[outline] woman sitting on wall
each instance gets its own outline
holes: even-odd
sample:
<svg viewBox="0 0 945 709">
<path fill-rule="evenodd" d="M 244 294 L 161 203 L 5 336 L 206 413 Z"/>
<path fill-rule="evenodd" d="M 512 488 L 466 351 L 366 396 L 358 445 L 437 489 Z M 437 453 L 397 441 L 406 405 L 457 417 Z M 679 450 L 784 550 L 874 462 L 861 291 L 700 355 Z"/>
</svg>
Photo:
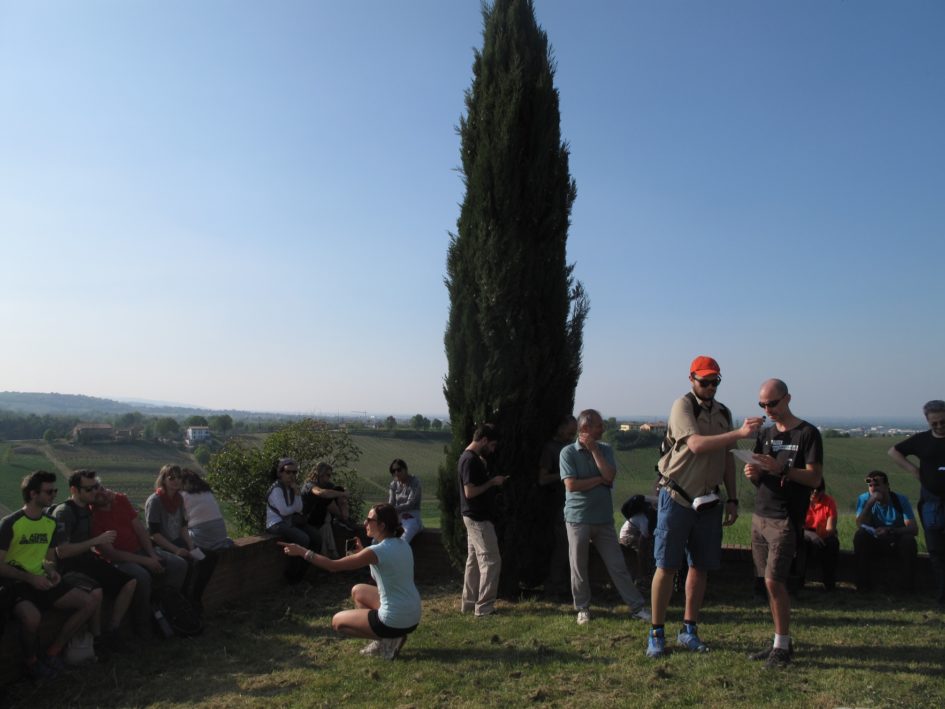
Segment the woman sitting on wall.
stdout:
<svg viewBox="0 0 945 709">
<path fill-rule="evenodd" d="M 321 548 L 320 531 L 308 524 L 303 513 L 303 501 L 297 479 L 299 469 L 295 460 L 291 458 L 282 458 L 277 461 L 274 474 L 275 481 L 267 492 L 266 532 L 292 543 L 313 548 Z M 287 581 L 292 584 L 300 582 L 304 577 L 307 567 L 303 561 L 292 559 L 285 573 Z"/>
<path fill-rule="evenodd" d="M 198 612 L 202 611 L 201 600 L 203 591 L 209 581 L 216 565 L 216 558 L 211 559 L 195 549 L 195 545 L 187 531 L 187 521 L 181 492 L 182 486 L 182 471 L 179 466 L 167 464 L 162 467 L 155 483 L 156 490 L 145 502 L 145 516 L 153 545 L 165 554 L 179 557 L 185 560 L 188 566 L 187 574 L 181 591 L 190 598 Z"/>
<path fill-rule="evenodd" d="M 420 480 L 408 473 L 408 467 L 403 459 L 394 459 L 389 467 L 389 472 L 394 479 L 390 482 L 388 503 L 394 507 L 399 516 L 400 522 L 404 530 L 403 540 L 409 544 L 412 540 L 423 528 L 420 510 L 422 493 Z"/>
<path fill-rule="evenodd" d="M 193 544 L 199 551 L 191 552 L 205 557 L 200 563 L 194 577 L 191 594 L 198 610 L 202 610 L 202 599 L 203 593 L 218 562 L 218 552 L 234 545 L 233 540 L 227 536 L 226 526 L 218 504 L 208 483 L 195 471 L 186 468 L 182 470 L 181 485 L 181 493 L 188 533 Z"/>
<path fill-rule="evenodd" d="M 405 643 L 406 635 L 416 630 L 421 614 L 421 599 L 414 583 L 413 555 L 409 545 L 402 539 L 403 529 L 399 524 L 397 513 L 391 505 L 383 503 L 372 506 L 365 521 L 367 532 L 376 542 L 364 549 L 358 539 L 353 555 L 334 560 L 316 553 L 297 544 L 280 542 L 286 555 L 301 559 L 321 569 L 332 572 L 354 570 L 368 566 L 377 586 L 357 583 L 350 592 L 356 609 L 342 611 L 334 615 L 331 625 L 335 631 L 351 637 L 367 638 L 371 641 L 360 651 L 362 655 L 376 655 L 392 661 Z"/>
</svg>

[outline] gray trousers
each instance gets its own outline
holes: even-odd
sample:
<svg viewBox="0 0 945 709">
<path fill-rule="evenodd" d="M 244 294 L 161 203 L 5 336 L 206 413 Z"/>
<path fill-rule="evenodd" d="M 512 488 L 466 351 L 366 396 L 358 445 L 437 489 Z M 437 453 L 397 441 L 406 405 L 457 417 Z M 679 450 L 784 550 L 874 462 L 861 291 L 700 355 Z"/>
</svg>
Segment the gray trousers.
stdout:
<svg viewBox="0 0 945 709">
<path fill-rule="evenodd" d="M 612 523 L 599 525 L 567 523 L 567 530 L 571 576 L 571 587 L 575 610 L 585 610 L 590 606 L 591 594 L 588 574 L 589 552 L 590 543 L 593 543 L 623 601 L 634 611 L 645 606 L 645 599 L 635 585 L 627 566 Z"/>
<path fill-rule="evenodd" d="M 461 609 L 463 613 L 473 612 L 478 616 L 487 615 L 493 612 L 498 590 L 499 577 L 501 569 L 501 557 L 497 537 L 493 523 L 489 521 L 476 521 L 464 516 L 463 521 L 467 531 L 467 559 L 464 576 L 464 584 Z"/>
</svg>

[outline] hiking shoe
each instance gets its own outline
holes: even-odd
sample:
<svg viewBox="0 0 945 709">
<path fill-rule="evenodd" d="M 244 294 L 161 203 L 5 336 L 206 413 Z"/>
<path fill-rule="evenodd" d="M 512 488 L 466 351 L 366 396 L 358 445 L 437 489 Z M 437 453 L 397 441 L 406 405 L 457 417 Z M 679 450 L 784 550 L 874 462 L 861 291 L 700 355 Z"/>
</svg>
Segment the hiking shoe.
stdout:
<svg viewBox="0 0 945 709">
<path fill-rule="evenodd" d="M 641 606 L 641 607 L 631 612 L 630 618 L 649 622 L 652 618 L 651 613 L 646 607 Z"/>
<path fill-rule="evenodd" d="M 589 610 L 584 609 L 578 611 L 577 616 L 577 621 L 576 621 L 578 625 L 587 625 L 590 621 L 590 614 Z"/>
<path fill-rule="evenodd" d="M 648 640 L 646 652 L 646 656 L 652 658 L 657 658 L 665 656 L 665 638 L 663 630 L 651 630 L 648 634 Z"/>
<path fill-rule="evenodd" d="M 397 638 L 390 638 L 382 640 L 381 656 L 387 660 L 393 660 L 396 658 L 406 641 L 406 636 L 402 636 Z"/>
<path fill-rule="evenodd" d="M 749 659 L 755 661 L 763 661 L 767 660 L 771 653 L 773 649 L 773 645 L 754 653 L 750 653 L 748 656 Z"/>
<path fill-rule="evenodd" d="M 683 630 L 677 635 L 677 645 L 684 647 L 693 652 L 705 653 L 709 651 L 708 647 L 698 636 L 696 632 L 689 633 Z"/>
<path fill-rule="evenodd" d="M 66 670 L 66 665 L 60 656 L 56 655 L 52 656 L 46 655 L 41 655 L 39 662 L 43 663 L 57 674 Z"/>
<path fill-rule="evenodd" d="M 764 669 L 773 669 L 786 667 L 791 663 L 793 656 L 793 646 L 786 650 L 777 648 L 772 648 L 764 664 Z"/>
<path fill-rule="evenodd" d="M 55 678 L 60 673 L 38 658 L 32 665 L 25 665 L 27 675 L 34 681 L 43 681 Z"/>
<path fill-rule="evenodd" d="M 377 656 L 381 654 L 382 650 L 382 641 L 378 640 L 370 640 L 358 653 L 363 656 Z"/>
</svg>

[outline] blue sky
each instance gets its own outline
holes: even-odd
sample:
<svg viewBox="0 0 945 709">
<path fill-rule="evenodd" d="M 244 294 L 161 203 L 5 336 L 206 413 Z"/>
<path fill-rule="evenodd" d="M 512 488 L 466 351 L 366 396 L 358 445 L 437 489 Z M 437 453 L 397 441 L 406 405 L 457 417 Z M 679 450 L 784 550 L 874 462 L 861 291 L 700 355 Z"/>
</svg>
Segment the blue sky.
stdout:
<svg viewBox="0 0 945 709">
<path fill-rule="evenodd" d="M 220 408 L 318 412 L 445 413 L 443 333 L 446 321 L 445 252 L 462 197 L 457 127 L 482 27 L 478 1 L 192 2 L 0 0 L 0 201 L 2 358 L 0 389 L 146 398 Z M 760 382 L 771 375 L 787 380 L 800 416 L 918 416 L 925 400 L 945 397 L 939 365 L 945 346 L 941 312 L 945 211 L 945 3 L 930 1 L 537 2 L 536 13 L 554 48 L 563 124 L 578 192 L 567 251 L 592 300 L 577 405 L 619 414 L 665 416 L 673 399 L 685 392 L 689 361 L 699 353 L 719 358 L 724 380 L 718 396 L 740 414 L 753 413 Z"/>
</svg>

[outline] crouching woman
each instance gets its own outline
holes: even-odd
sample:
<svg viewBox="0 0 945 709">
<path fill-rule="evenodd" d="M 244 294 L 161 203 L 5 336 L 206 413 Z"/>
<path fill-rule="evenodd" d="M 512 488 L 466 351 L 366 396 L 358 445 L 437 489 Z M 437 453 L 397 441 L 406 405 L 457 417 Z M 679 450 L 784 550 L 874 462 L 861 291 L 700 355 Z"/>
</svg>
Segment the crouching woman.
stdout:
<svg viewBox="0 0 945 709">
<path fill-rule="evenodd" d="M 390 504 L 382 503 L 371 508 L 365 521 L 367 535 L 376 542 L 364 549 L 358 540 L 354 555 L 334 560 L 293 543 L 279 542 L 287 556 L 301 557 L 314 566 L 330 572 L 349 571 L 370 566 L 370 572 L 377 585 L 356 584 L 350 593 L 356 609 L 337 612 L 332 619 L 332 626 L 335 631 L 348 636 L 369 639 L 369 643 L 360 651 L 362 655 L 376 655 L 392 661 L 405 643 L 407 635 L 416 629 L 421 615 L 421 600 L 415 585 L 413 556 L 410 546 L 401 539 L 403 532 L 396 510 Z"/>
</svg>

